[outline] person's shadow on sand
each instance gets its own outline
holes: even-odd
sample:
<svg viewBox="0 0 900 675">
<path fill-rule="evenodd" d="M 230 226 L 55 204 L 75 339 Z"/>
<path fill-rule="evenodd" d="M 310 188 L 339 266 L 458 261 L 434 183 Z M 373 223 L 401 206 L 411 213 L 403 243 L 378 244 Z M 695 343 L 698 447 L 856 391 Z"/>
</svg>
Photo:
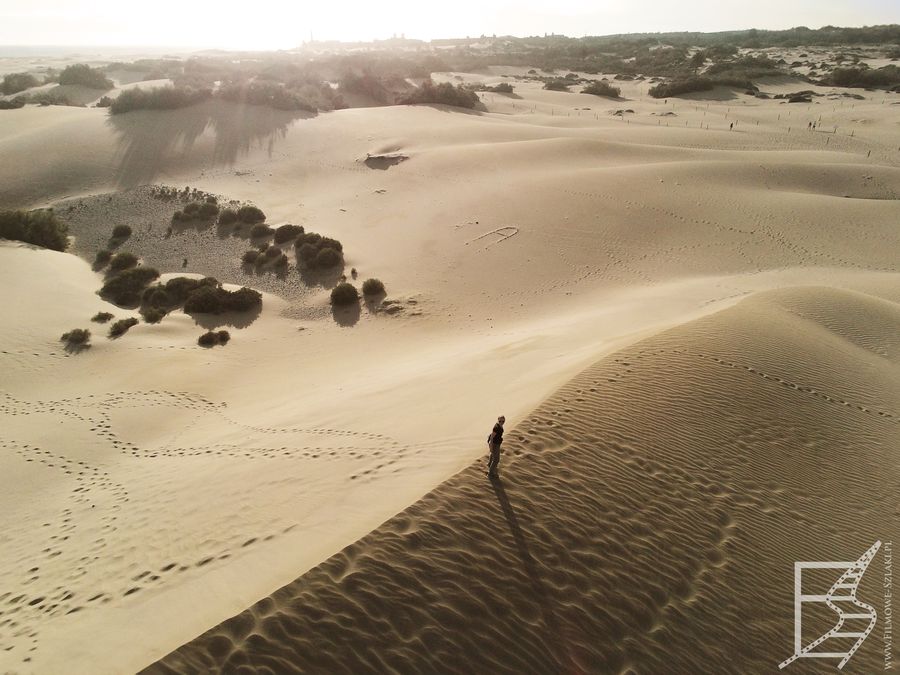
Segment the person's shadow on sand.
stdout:
<svg viewBox="0 0 900 675">
<path fill-rule="evenodd" d="M 522 530 L 515 512 L 504 487 L 502 479 L 498 476 L 490 480 L 492 486 L 514 539 L 521 560 L 532 587 L 533 595 L 540 608 L 546 628 L 555 648 L 558 661 L 564 668 L 564 672 L 578 672 L 570 668 L 573 666 L 567 642 L 564 638 L 563 631 L 555 612 L 552 599 L 548 593 L 537 565 L 531 554 L 524 534 Z"/>
</svg>

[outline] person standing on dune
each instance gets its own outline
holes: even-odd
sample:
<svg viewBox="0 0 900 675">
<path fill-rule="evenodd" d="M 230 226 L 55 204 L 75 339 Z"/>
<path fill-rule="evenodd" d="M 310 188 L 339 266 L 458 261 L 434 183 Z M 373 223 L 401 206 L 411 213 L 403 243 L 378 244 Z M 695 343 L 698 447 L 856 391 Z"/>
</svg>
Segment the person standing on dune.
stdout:
<svg viewBox="0 0 900 675">
<path fill-rule="evenodd" d="M 501 415 L 495 424 L 488 438 L 488 443 L 490 454 L 488 464 L 488 476 L 496 479 L 499 475 L 497 470 L 500 458 L 500 450 L 503 438 L 505 417 Z"/>
</svg>

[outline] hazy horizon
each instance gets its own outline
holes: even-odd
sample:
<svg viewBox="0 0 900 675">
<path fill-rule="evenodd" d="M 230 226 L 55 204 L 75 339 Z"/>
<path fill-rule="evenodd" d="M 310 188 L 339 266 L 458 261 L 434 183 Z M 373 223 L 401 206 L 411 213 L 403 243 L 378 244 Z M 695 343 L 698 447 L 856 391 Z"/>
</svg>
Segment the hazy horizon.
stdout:
<svg viewBox="0 0 900 675">
<path fill-rule="evenodd" d="M 635 3 L 589 3 L 585 0 L 530 0 L 523 2 L 461 0 L 453 5 L 452 12 L 422 12 L 420 5 L 409 0 L 396 0 L 376 6 L 360 2 L 335 3 L 315 8 L 287 8 L 271 0 L 263 0 L 239 11 L 222 12 L 217 4 L 204 0 L 186 5 L 165 0 L 155 4 L 154 11 L 136 16 L 133 11 L 109 0 L 99 0 L 88 8 L 63 0 L 52 0 L 27 7 L 4 0 L 0 4 L 0 45 L 7 47 L 65 48 L 278 50 L 294 48 L 309 40 L 346 42 L 378 40 L 404 35 L 408 38 L 426 40 L 497 34 L 521 37 L 551 33 L 572 36 L 667 32 L 714 32 L 751 29 L 780 30 L 802 25 L 807 27 L 884 25 L 900 22 L 900 10 L 895 3 L 879 0 L 858 2 L 801 0 L 788 5 L 770 0 L 734 7 L 726 5 L 713 6 L 691 0 L 680 4 L 677 12 L 658 0 Z"/>
</svg>

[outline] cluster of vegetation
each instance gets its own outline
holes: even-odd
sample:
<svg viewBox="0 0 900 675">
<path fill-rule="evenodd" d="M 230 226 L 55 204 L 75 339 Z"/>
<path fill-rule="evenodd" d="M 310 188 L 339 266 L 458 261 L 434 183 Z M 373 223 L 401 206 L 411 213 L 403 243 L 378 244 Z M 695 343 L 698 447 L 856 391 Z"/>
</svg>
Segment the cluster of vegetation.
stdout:
<svg viewBox="0 0 900 675">
<path fill-rule="evenodd" d="M 349 71 L 342 76 L 339 82 L 339 91 L 365 96 L 380 104 L 389 104 L 393 98 L 393 94 L 384 81 L 368 69 L 365 69 L 361 72 Z"/>
<path fill-rule="evenodd" d="M 311 80 L 287 83 L 261 80 L 252 80 L 223 85 L 216 91 L 216 96 L 227 101 L 269 106 L 275 109 L 289 111 L 302 110 L 312 112 L 339 109 L 346 107 L 342 98 L 326 82 L 316 82 Z"/>
<path fill-rule="evenodd" d="M 59 74 L 58 81 L 60 85 L 81 85 L 89 88 L 107 90 L 113 88 L 114 84 L 104 73 L 102 69 L 98 68 L 92 68 L 86 64 L 74 64 L 66 67 Z"/>
<path fill-rule="evenodd" d="M 266 217 L 263 211 L 257 207 L 249 205 L 239 207 L 237 210 L 230 208 L 222 209 L 217 220 L 219 226 L 227 226 L 237 224 L 249 225 L 265 221 Z"/>
<path fill-rule="evenodd" d="M 568 92 L 572 82 L 565 79 L 560 79 L 550 79 L 546 81 L 543 86 L 543 89 L 553 91 L 563 91 Z"/>
<path fill-rule="evenodd" d="M 262 297 L 260 293 L 244 286 L 236 291 L 228 291 L 220 286 L 214 286 L 206 285 L 191 293 L 184 304 L 184 312 L 191 314 L 195 313 L 208 314 L 220 314 L 228 312 L 245 312 L 259 309 L 262 304 Z"/>
<path fill-rule="evenodd" d="M 119 114 L 141 109 L 154 110 L 171 110 L 185 107 L 199 103 L 212 97 L 212 89 L 201 88 L 167 86 L 148 89 L 136 87 L 122 91 L 115 99 L 111 99 L 108 104 L 111 114 Z"/>
<path fill-rule="evenodd" d="M 214 218 L 219 215 L 220 210 L 215 197 L 210 196 L 205 200 L 201 202 L 195 201 L 189 203 L 181 210 L 176 210 L 171 219 L 176 222 L 186 222 L 197 220 L 209 220 Z"/>
<path fill-rule="evenodd" d="M 359 294 L 355 286 L 347 282 L 341 282 L 334 287 L 331 292 L 330 297 L 331 304 L 338 307 L 350 305 L 358 302 L 359 298 Z"/>
<path fill-rule="evenodd" d="M 91 321 L 98 323 L 106 323 L 112 319 L 114 315 L 108 312 L 99 312 L 91 318 Z"/>
<path fill-rule="evenodd" d="M 421 104 L 441 104 L 472 109 L 479 103 L 478 95 L 471 90 L 460 85 L 455 86 L 448 82 L 436 84 L 429 79 L 424 82 L 421 86 L 399 101 L 403 105 Z"/>
<path fill-rule="evenodd" d="M 58 219 L 51 209 L 27 211 L 0 211 L 0 238 L 19 241 L 63 252 L 68 246 L 68 228 L 66 224 Z"/>
<path fill-rule="evenodd" d="M 680 79 L 676 79 L 670 82 L 663 82 L 655 85 L 648 90 L 649 95 L 658 98 L 667 98 L 676 96 L 687 93 L 705 91 L 713 89 L 716 85 L 709 78 L 701 77 L 688 77 Z"/>
<path fill-rule="evenodd" d="M 118 273 L 106 280 L 100 292 L 101 297 L 112 302 L 118 306 L 129 307 L 137 306 L 140 302 L 143 291 L 150 283 L 159 277 L 159 273 L 155 268 L 140 266 Z"/>
<path fill-rule="evenodd" d="M 110 327 L 108 334 L 110 338 L 117 338 L 123 335 L 132 327 L 139 323 L 138 319 L 132 317 L 125 319 L 121 319 L 113 323 Z"/>
<path fill-rule="evenodd" d="M 502 82 L 492 86 L 483 85 L 475 89 L 478 91 L 490 92 L 497 93 L 514 93 L 514 88 L 509 82 Z"/>
<path fill-rule="evenodd" d="M 322 236 L 313 232 L 299 233 L 294 243 L 296 256 L 298 265 L 305 269 L 322 271 L 332 269 L 343 263 L 343 248 L 341 242 L 331 238 Z"/>
<path fill-rule="evenodd" d="M 604 81 L 595 81 L 582 89 L 582 93 L 584 93 L 614 98 L 619 98 L 621 95 L 621 89 Z"/>
<path fill-rule="evenodd" d="M 24 107 L 26 100 L 24 96 L 20 96 L 10 100 L 0 100 L 0 110 L 4 110 L 17 109 Z"/>
<path fill-rule="evenodd" d="M 80 347 L 84 347 L 88 345 L 90 338 L 90 331 L 86 329 L 73 329 L 63 334 L 60 339 L 64 342 L 71 346 Z"/>
<path fill-rule="evenodd" d="M 290 224 L 285 224 L 277 228 L 274 233 L 274 242 L 277 244 L 283 244 L 287 242 L 295 240 L 301 235 L 305 233 L 304 227 Z"/>
<path fill-rule="evenodd" d="M 242 257 L 242 263 L 260 269 L 266 267 L 273 267 L 279 269 L 285 269 L 289 263 L 287 255 L 278 247 L 266 244 L 260 249 L 251 249 L 245 252 Z"/>
<path fill-rule="evenodd" d="M 201 335 L 198 339 L 198 345 L 209 348 L 218 345 L 224 346 L 230 339 L 229 331 L 223 330 L 217 331 L 209 331 Z"/>
<path fill-rule="evenodd" d="M 3 76 L 3 80 L 0 83 L 0 93 L 7 95 L 15 94 L 33 87 L 38 86 L 39 82 L 34 76 L 29 73 L 10 73 Z"/>
<path fill-rule="evenodd" d="M 865 63 L 854 67 L 836 68 L 820 80 L 821 84 L 846 87 L 881 88 L 897 88 L 900 84 L 900 68 L 892 64 L 876 69 L 869 68 Z"/>
</svg>

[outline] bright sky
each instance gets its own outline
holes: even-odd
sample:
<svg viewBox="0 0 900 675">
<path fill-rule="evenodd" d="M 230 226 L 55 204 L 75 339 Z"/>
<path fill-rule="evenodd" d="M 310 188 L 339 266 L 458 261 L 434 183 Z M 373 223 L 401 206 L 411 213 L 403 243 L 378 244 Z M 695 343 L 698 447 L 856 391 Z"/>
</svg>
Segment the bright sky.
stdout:
<svg viewBox="0 0 900 675">
<path fill-rule="evenodd" d="M 816 28 L 826 25 L 851 26 L 900 23 L 900 1 L 896 0 L 520 0 L 458 0 L 436 3 L 425 0 L 219 0 L 156 0 L 148 3 L 119 0 L 0 0 L 0 45 L 141 45 L 211 47 L 239 49 L 278 49 L 295 47 L 312 35 L 317 39 L 362 40 L 391 37 L 394 33 L 422 39 L 500 34 L 523 36 L 553 32 L 573 36 L 685 30 L 710 31 L 755 28 L 780 29 L 800 25 Z"/>
</svg>

